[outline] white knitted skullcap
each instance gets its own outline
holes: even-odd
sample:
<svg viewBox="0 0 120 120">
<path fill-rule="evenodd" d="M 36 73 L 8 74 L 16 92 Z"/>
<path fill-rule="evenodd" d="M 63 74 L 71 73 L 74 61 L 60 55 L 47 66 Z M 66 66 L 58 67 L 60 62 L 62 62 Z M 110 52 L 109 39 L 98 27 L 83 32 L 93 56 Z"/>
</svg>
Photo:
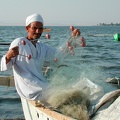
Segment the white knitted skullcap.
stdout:
<svg viewBox="0 0 120 120">
<path fill-rule="evenodd" d="M 39 22 L 43 23 L 43 19 L 41 15 L 39 14 L 33 14 L 29 16 L 26 18 L 26 25 L 27 27 L 30 23 L 35 22 Z"/>
</svg>

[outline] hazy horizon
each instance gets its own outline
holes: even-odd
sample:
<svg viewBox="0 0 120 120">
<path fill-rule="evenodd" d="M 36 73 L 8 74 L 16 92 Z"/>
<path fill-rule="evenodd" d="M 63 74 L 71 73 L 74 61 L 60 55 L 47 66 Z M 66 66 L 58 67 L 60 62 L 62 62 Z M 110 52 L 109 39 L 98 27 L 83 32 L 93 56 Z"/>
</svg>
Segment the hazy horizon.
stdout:
<svg viewBox="0 0 120 120">
<path fill-rule="evenodd" d="M 65 0 L 54 0 L 50 1 L 44 0 L 38 0 L 34 1 L 24 0 L 19 1 L 15 0 L 11 0 L 8 4 L 8 1 L 6 0 L 1 0 L 0 9 L 0 13 L 1 17 L 0 22 L 0 26 L 24 26 L 25 24 L 25 20 L 27 16 L 36 13 L 38 13 L 42 15 L 44 20 L 44 25 L 47 26 L 72 26 L 70 25 L 77 26 L 95 26 L 101 23 L 105 23 L 108 24 L 112 23 L 117 24 L 115 23 L 120 23 L 120 16 L 118 15 L 117 14 L 120 9 L 119 4 L 120 4 L 120 0 L 99 0 L 101 1 L 95 0 L 90 1 L 84 0 L 79 0 L 69 1 L 69 2 Z"/>
</svg>

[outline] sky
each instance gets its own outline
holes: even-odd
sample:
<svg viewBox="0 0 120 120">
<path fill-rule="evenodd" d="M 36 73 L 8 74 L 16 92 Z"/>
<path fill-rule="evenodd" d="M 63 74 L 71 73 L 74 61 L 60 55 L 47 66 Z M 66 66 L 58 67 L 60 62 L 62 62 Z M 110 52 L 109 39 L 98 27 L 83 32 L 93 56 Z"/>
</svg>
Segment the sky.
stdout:
<svg viewBox="0 0 120 120">
<path fill-rule="evenodd" d="M 0 0 L 0 26 L 5 26 L 9 25 L 16 26 L 25 26 L 25 23 L 26 17 L 32 14 L 37 13 L 41 14 L 44 20 L 44 25 L 47 26 L 72 26 L 70 25 L 77 26 L 91 26 L 96 25 L 102 23 L 110 24 L 111 23 L 120 23 L 120 0 Z"/>
</svg>

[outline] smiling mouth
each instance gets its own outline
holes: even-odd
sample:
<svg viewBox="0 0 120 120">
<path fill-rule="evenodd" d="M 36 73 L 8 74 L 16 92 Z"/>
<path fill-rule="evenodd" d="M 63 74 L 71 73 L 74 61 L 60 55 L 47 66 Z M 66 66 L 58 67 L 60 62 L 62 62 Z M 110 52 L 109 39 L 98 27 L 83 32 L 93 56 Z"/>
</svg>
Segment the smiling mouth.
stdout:
<svg viewBox="0 0 120 120">
<path fill-rule="evenodd" d="M 34 37 L 34 39 L 39 38 L 40 38 L 40 34 L 35 34 Z"/>
</svg>

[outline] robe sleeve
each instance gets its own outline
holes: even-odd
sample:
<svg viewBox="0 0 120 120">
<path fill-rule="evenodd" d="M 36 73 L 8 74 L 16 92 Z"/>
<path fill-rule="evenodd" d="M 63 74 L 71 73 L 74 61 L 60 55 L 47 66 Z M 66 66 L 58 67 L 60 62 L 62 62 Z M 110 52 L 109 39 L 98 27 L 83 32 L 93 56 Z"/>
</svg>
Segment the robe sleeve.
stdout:
<svg viewBox="0 0 120 120">
<path fill-rule="evenodd" d="M 6 55 L 2 55 L 4 56 L 1 58 L 1 71 L 5 71 L 11 69 L 12 69 L 12 67 L 15 61 L 16 57 L 12 58 L 11 59 L 6 65 Z M 11 44 L 9 48 L 10 49 L 16 46 L 18 46 L 19 40 L 20 39 L 15 39 Z"/>
<path fill-rule="evenodd" d="M 13 63 L 11 59 L 6 65 L 6 55 L 4 55 L 1 59 L 1 71 L 5 71 L 9 69 L 12 69 L 12 64 L 13 66 L 12 62 Z"/>
</svg>

